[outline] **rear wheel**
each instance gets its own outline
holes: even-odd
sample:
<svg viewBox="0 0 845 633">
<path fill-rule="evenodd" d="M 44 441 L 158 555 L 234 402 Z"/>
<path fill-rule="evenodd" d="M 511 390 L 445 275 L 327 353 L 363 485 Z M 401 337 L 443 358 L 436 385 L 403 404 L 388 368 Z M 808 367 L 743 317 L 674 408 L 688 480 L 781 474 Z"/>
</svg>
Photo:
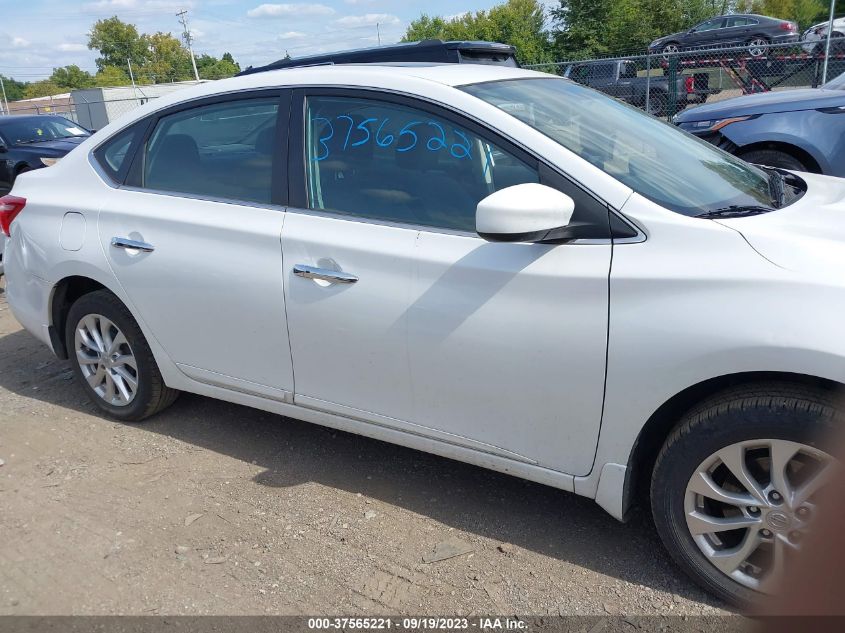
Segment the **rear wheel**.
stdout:
<svg viewBox="0 0 845 633">
<path fill-rule="evenodd" d="M 784 568 L 799 552 L 801 542 L 817 511 L 817 495 L 829 478 L 835 462 L 819 439 L 833 428 L 837 412 L 825 391 L 799 385 L 773 384 L 732 389 L 705 402 L 685 416 L 663 446 L 653 472 L 651 488 L 652 512 L 659 534 L 674 560 L 703 588 L 734 604 L 747 606 L 776 589 Z"/>
<path fill-rule="evenodd" d="M 743 153 L 739 156 L 747 162 L 796 171 L 805 172 L 811 171 L 804 163 L 792 155 L 781 150 L 771 149 L 760 149 Z"/>
<path fill-rule="evenodd" d="M 96 405 L 111 416 L 124 421 L 139 421 L 161 411 L 174 402 L 179 392 L 166 386 L 143 334 L 128 309 L 110 292 L 103 290 L 84 295 L 70 307 L 66 325 L 65 338 L 75 375 Z"/>
</svg>

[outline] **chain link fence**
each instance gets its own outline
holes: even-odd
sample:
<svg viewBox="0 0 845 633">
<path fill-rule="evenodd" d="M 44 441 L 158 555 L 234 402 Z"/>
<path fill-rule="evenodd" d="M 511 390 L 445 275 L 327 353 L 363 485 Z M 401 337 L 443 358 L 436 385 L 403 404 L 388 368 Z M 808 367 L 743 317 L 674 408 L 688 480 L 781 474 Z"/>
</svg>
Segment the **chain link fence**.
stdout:
<svg viewBox="0 0 845 633">
<path fill-rule="evenodd" d="M 649 53 L 589 59 L 575 59 L 547 64 L 530 65 L 529 68 L 563 76 L 639 107 L 656 116 L 671 120 L 675 114 L 687 108 L 748 94 L 819 86 L 845 72 L 845 40 L 832 40 L 830 53 L 826 56 L 824 47 L 818 43 L 799 43 L 787 45 L 762 45 L 681 50 L 677 52 Z"/>
<path fill-rule="evenodd" d="M 65 94 L 8 103 L 8 115 L 58 115 L 63 116 L 90 130 L 97 130 L 147 102 L 174 91 L 197 84 L 195 82 L 177 82 L 169 84 L 83 89 Z"/>
</svg>

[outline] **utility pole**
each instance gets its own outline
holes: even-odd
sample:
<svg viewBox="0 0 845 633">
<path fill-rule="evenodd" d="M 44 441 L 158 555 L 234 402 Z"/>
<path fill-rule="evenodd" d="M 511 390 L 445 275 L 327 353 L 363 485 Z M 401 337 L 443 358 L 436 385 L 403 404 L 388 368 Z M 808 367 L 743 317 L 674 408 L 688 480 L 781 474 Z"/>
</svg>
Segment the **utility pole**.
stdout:
<svg viewBox="0 0 845 633">
<path fill-rule="evenodd" d="M 376 24 L 377 30 L 378 46 L 381 46 L 380 29 L 380 24 L 378 23 Z"/>
<path fill-rule="evenodd" d="M 187 10 L 184 9 L 175 15 L 180 21 L 184 29 L 183 36 L 189 50 L 193 69 L 196 81 L 200 80 L 192 47 L 192 36 L 188 25 L 187 14 Z"/>
<path fill-rule="evenodd" d="M 822 81 L 822 86 L 827 82 L 828 64 L 833 27 L 836 0 L 831 0 L 828 26 L 827 33 L 827 38 L 825 48 L 825 56 L 823 64 Z"/>
<path fill-rule="evenodd" d="M 6 95 L 5 88 L 3 80 L 2 75 L 0 75 L 0 90 L 2 93 L 3 101 L 5 105 L 5 113 L 8 114 L 10 113 L 8 102 Z"/>
</svg>

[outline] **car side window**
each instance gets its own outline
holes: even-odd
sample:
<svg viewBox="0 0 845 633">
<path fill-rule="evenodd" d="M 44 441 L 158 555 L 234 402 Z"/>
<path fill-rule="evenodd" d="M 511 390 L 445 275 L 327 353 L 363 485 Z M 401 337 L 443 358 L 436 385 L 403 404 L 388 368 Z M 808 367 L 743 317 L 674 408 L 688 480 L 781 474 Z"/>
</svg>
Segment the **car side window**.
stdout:
<svg viewBox="0 0 845 633">
<path fill-rule="evenodd" d="M 271 200 L 272 164 L 278 137 L 276 124 L 279 104 L 277 98 L 257 98 L 206 105 L 162 117 L 146 143 L 142 187 L 149 189 L 268 204 Z"/>
<path fill-rule="evenodd" d="M 591 67 L 591 78 L 594 80 L 608 80 L 613 78 L 614 74 L 614 64 L 608 63 L 598 64 Z"/>
<path fill-rule="evenodd" d="M 700 32 L 712 30 L 720 28 L 722 23 L 722 19 L 715 19 L 703 23 L 699 25 L 695 28 L 695 32 Z"/>
<path fill-rule="evenodd" d="M 134 125 L 117 134 L 95 150 L 94 155 L 97 162 L 110 179 L 116 183 L 121 182 L 123 175 L 128 167 L 127 160 L 132 154 L 133 143 L 140 134 L 139 125 Z"/>
<path fill-rule="evenodd" d="M 752 23 L 748 18 L 740 18 L 734 17 L 736 18 L 728 18 L 727 27 L 735 27 L 746 26 Z"/>
<path fill-rule="evenodd" d="M 451 121 L 418 109 L 372 99 L 316 96 L 307 98 L 305 124 L 307 200 L 309 209 L 329 211 L 369 219 L 475 232 L 475 208 L 478 202 L 495 191 L 517 184 L 540 182 L 536 165 L 530 165 L 488 140 Z"/>
</svg>

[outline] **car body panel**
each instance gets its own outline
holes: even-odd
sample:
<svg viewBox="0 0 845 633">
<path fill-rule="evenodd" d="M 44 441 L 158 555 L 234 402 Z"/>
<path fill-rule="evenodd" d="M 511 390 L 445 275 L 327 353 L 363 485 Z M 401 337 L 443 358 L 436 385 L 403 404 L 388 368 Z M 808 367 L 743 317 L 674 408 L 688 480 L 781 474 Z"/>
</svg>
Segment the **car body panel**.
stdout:
<svg viewBox="0 0 845 633">
<path fill-rule="evenodd" d="M 797 26 L 792 22 L 793 30 L 789 31 L 782 29 L 780 25 L 790 21 L 754 14 L 732 14 L 724 16 L 718 16 L 704 21 L 687 30 L 658 38 L 649 45 L 649 52 L 662 52 L 666 44 L 677 43 L 682 49 L 733 46 L 743 45 L 753 39 L 763 37 L 773 44 L 787 43 L 797 41 L 799 36 Z M 702 30 L 703 26 L 718 22 L 718 27 Z M 735 25 L 738 21 L 747 22 L 747 24 Z"/>
<path fill-rule="evenodd" d="M 807 89 L 749 95 L 690 109 L 676 116 L 674 122 L 683 129 L 698 135 L 737 154 L 741 154 L 748 147 L 772 144 L 797 148 L 811 157 L 823 174 L 845 177 L 845 90 Z M 721 120 L 750 115 L 748 120 L 732 122 L 712 134 L 706 126 L 697 127 L 696 123 Z"/>
<path fill-rule="evenodd" d="M 644 199 L 616 179 L 505 112 L 452 87 L 479 81 L 544 76 L 523 70 L 455 65 L 405 68 L 327 67 L 267 72 L 195 87 L 144 105 L 118 124 L 110 124 L 53 168 L 23 175 L 14 192 L 32 201 L 14 223 L 8 248 L 9 302 L 24 326 L 50 345 L 51 299 L 57 285 L 69 275 L 89 276 L 114 292 L 135 315 L 169 386 L 403 444 L 595 497 L 617 518 L 624 517 L 630 456 L 645 423 L 663 404 L 687 388 L 715 378 L 759 371 L 798 373 L 845 383 L 845 342 L 830 336 L 845 305 L 840 261 L 829 257 L 830 274 L 816 277 L 811 267 L 781 265 L 761 232 L 744 236 L 742 223 L 762 220 L 718 221 L 682 216 Z M 472 236 L 433 231 L 371 230 L 394 241 L 387 257 L 365 252 L 367 222 L 335 221 L 298 209 L 256 209 L 277 214 L 278 220 L 257 211 L 233 229 L 231 209 L 174 195 L 166 204 L 145 202 L 158 194 L 113 188 L 89 164 L 90 151 L 123 127 L 166 107 L 215 94 L 236 93 L 277 85 L 354 86 L 393 92 L 444 105 L 495 131 L 570 176 L 639 229 L 637 238 L 590 244 L 490 244 Z M 147 306 L 164 307 L 158 294 L 165 275 L 172 275 L 184 297 L 175 297 L 214 344 L 250 324 L 221 307 L 224 301 L 253 313 L 259 293 L 273 316 L 254 316 L 262 331 L 291 328 L 293 363 L 309 352 L 302 385 L 293 382 L 293 403 L 207 375 L 248 376 L 247 355 L 235 354 L 235 370 L 214 366 L 216 360 L 158 335 L 163 323 Z M 132 231 L 154 244 L 164 262 L 142 275 L 143 257 L 115 266 L 108 239 Z M 782 212 L 783 231 L 816 205 L 841 206 L 838 189 L 825 180 L 809 179 L 810 192 Z M 329 289 L 290 274 L 293 264 L 326 265 L 325 258 L 360 278 L 356 285 Z M 85 216 L 85 236 L 79 251 L 61 248 L 57 223 L 68 210 Z M 260 365 L 249 381 L 267 385 L 267 372 L 288 378 L 282 335 L 270 349 L 278 364 Z M 220 304 L 186 305 L 194 295 L 190 283 L 220 298 Z M 255 291 L 234 287 L 251 273 L 238 266 L 261 267 Z M 119 193 L 136 203 L 116 210 L 108 198 Z M 225 223 L 238 250 L 221 252 Z M 184 359 L 195 353 L 203 372 L 190 372 Z M 383 363 L 367 383 L 360 375 L 373 362 Z M 335 385 L 330 393 L 320 391 L 321 370 Z M 831 252 L 841 242 L 831 239 L 812 243 Z M 185 217 L 201 225 L 193 237 L 183 225 Z M 178 330 L 191 341 L 192 332 L 181 324 Z M 247 253 L 256 235 L 259 253 Z M 158 226 L 147 226 L 143 217 L 157 218 Z M 808 329 L 806 315 L 821 315 Z M 250 205 L 227 205 L 247 214 Z M 322 301 L 335 311 L 316 311 Z M 271 386 L 287 391 L 284 379 Z"/>
</svg>

